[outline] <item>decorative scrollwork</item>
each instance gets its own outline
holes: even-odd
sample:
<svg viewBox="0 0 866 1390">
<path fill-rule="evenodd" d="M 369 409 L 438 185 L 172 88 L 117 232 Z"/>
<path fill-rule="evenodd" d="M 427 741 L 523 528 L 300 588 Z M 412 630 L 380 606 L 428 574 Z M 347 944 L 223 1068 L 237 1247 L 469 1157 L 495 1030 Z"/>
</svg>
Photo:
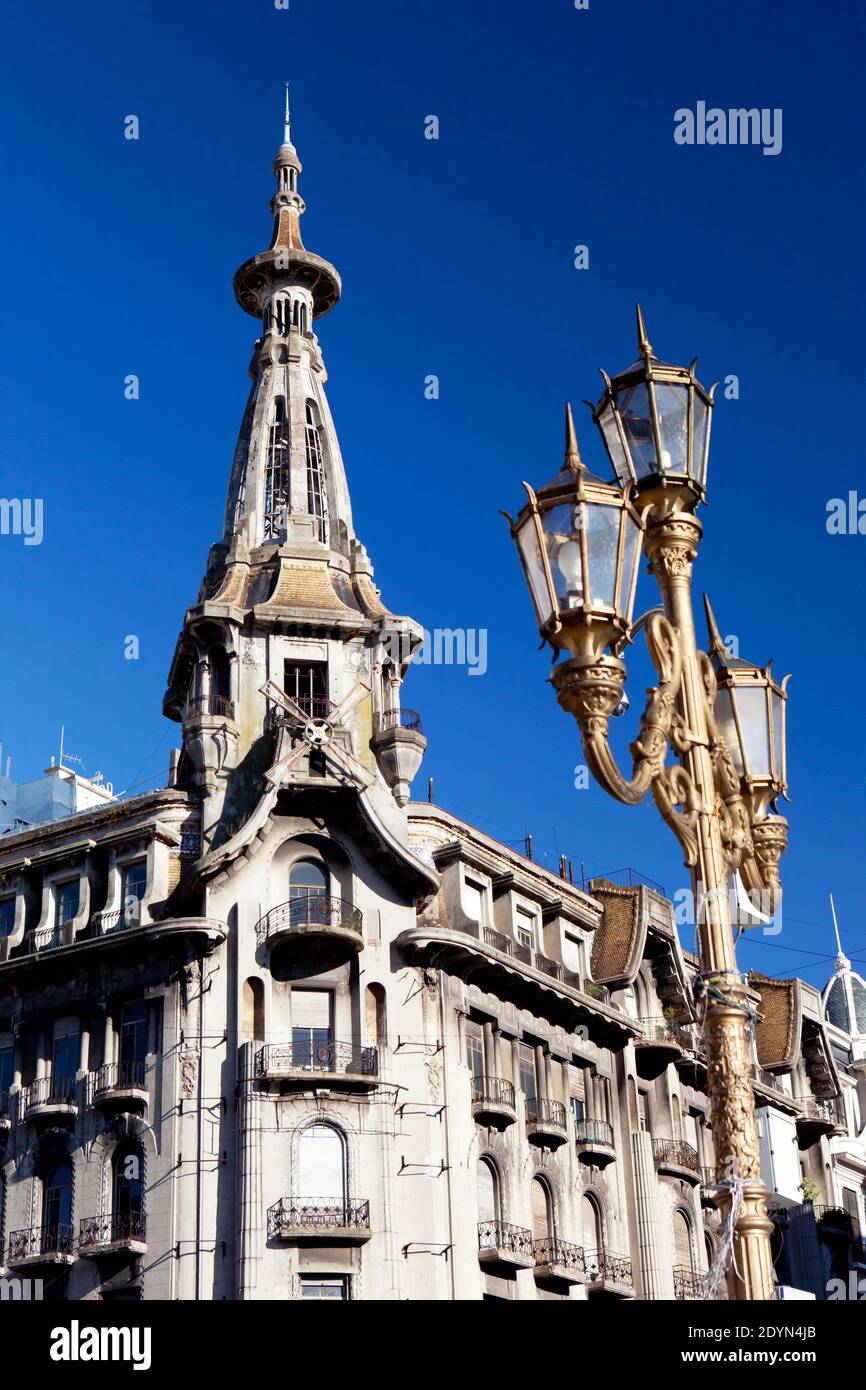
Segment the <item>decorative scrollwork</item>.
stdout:
<svg viewBox="0 0 866 1390">
<path fill-rule="evenodd" d="M 703 652 L 698 652 L 698 659 L 705 692 L 706 717 L 716 790 L 718 795 L 723 844 L 731 870 L 736 870 L 744 858 L 753 855 L 750 814 L 741 792 L 740 780 L 735 768 L 727 743 L 720 731 L 715 718 L 716 678 L 709 656 Z"/>
</svg>

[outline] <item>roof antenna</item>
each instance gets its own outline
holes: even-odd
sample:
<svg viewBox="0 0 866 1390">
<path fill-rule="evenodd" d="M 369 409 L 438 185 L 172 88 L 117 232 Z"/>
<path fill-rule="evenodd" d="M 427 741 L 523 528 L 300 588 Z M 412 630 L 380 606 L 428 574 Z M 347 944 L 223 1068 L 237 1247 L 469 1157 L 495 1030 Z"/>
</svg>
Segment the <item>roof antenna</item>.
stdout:
<svg viewBox="0 0 866 1390">
<path fill-rule="evenodd" d="M 837 969 L 843 969 L 850 968 L 850 962 L 844 954 L 842 949 L 837 917 L 832 892 L 829 896 L 838 951 L 836 962 Z"/>
</svg>

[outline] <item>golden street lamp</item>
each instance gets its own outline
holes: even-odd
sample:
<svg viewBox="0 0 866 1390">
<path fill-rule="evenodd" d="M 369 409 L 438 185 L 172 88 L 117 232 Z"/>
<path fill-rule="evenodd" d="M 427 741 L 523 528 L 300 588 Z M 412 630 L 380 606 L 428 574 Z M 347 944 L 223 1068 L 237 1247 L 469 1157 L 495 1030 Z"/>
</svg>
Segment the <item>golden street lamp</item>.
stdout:
<svg viewBox="0 0 866 1390">
<path fill-rule="evenodd" d="M 729 1289 L 733 1298 L 768 1299 L 774 1295 L 769 1221 L 761 1175 L 749 1042 L 752 999 L 735 963 L 729 887 L 738 874 L 747 888 L 768 895 L 774 909 L 781 896 L 777 864 L 787 841 L 787 821 L 770 812 L 785 789 L 784 720 L 785 690 L 763 669 L 729 658 L 712 619 L 710 654 L 696 646 L 691 593 L 692 567 L 703 531 L 695 513 L 705 494 L 712 397 L 694 376 L 695 362 L 687 369 L 663 363 L 653 354 L 638 307 L 639 361 L 605 383 L 605 393 L 593 412 L 619 485 L 606 484 L 586 473 L 578 453 L 570 407 L 567 411 L 565 468 L 554 481 L 536 493 L 525 483 L 529 500 L 512 526 L 543 639 L 570 656 L 554 666 L 551 678 L 561 706 L 579 722 L 586 760 L 600 784 L 622 803 L 638 804 L 648 791 L 677 837 L 692 877 L 701 955 L 703 1026 L 721 1207 L 735 1223 Z M 661 592 L 663 611 L 653 610 L 641 624 L 660 683 L 650 689 L 632 754 L 631 777 L 622 775 L 608 742 L 609 719 L 622 709 L 626 668 L 619 655 L 630 638 L 637 564 L 641 547 Z M 678 762 L 666 763 L 669 748 Z"/>
</svg>

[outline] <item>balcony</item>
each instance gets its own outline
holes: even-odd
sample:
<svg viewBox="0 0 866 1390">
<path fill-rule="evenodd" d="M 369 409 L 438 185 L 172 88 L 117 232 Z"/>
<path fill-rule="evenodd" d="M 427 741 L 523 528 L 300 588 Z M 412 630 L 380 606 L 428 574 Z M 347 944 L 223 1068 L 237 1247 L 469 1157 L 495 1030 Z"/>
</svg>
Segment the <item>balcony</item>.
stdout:
<svg viewBox="0 0 866 1390">
<path fill-rule="evenodd" d="M 513 955 L 514 951 L 514 943 L 509 937 L 489 927 L 485 926 L 482 929 L 482 939 L 486 945 L 507 955 Z"/>
<path fill-rule="evenodd" d="M 700 1199 L 702 1206 L 712 1208 L 716 1207 L 719 1188 L 714 1169 L 710 1167 L 701 1167 L 700 1174 Z"/>
<path fill-rule="evenodd" d="M 94 913 L 86 932 L 88 937 L 98 939 L 111 933 L 128 928 L 134 928 L 142 926 L 141 915 L 141 902 L 137 899 L 132 899 L 124 908 L 108 911 L 104 910 Z"/>
<path fill-rule="evenodd" d="M 193 698 L 188 703 L 187 709 L 186 722 L 210 719 L 235 720 L 235 707 L 232 701 L 220 695 L 212 694 L 207 696 Z"/>
<path fill-rule="evenodd" d="M 404 806 L 410 798 L 410 787 L 422 760 L 427 744 L 420 716 L 416 711 L 407 708 L 384 711 L 378 718 L 371 743 L 381 771 L 399 805 Z"/>
<path fill-rule="evenodd" d="M 378 716 L 376 724 L 376 732 L 381 733 L 395 729 L 401 729 L 423 735 L 423 724 L 420 716 L 416 711 L 406 708 L 387 711 Z"/>
<path fill-rule="evenodd" d="M 690 1301 L 707 1299 L 708 1293 L 706 1276 L 684 1266 L 675 1266 L 673 1270 L 674 1296 L 676 1300 Z"/>
<path fill-rule="evenodd" d="M 269 1239 L 324 1243 L 335 1242 L 361 1244 L 371 1239 L 369 1199 L 347 1198 L 286 1197 L 280 1200 L 267 1211 L 268 1235 Z"/>
<path fill-rule="evenodd" d="M 359 909 L 347 901 L 324 894 L 303 894 L 273 908 L 260 919 L 256 927 L 257 939 L 260 946 L 292 945 L 305 952 L 312 943 L 336 947 L 345 959 L 363 949 L 363 918 Z"/>
<path fill-rule="evenodd" d="M 256 1054 L 256 1076 L 265 1081 L 286 1082 L 305 1087 L 325 1085 L 330 1089 L 346 1085 L 371 1089 L 379 1083 L 379 1050 L 375 1047 L 327 1039 L 305 1040 L 284 1045 L 272 1044 L 262 1047 Z"/>
<path fill-rule="evenodd" d="M 93 1105 L 104 1110 L 134 1110 L 143 1111 L 147 1105 L 148 1093 L 145 1060 L 104 1063 L 95 1074 Z"/>
<path fill-rule="evenodd" d="M 49 1226 L 26 1228 L 10 1232 L 7 1260 L 8 1267 L 70 1265 L 74 1260 L 74 1235 L 72 1224 L 54 1224 Z"/>
<path fill-rule="evenodd" d="M 652 1080 L 658 1077 L 669 1064 L 676 1062 L 683 1057 L 680 1031 L 676 1024 L 661 1016 L 639 1019 L 641 1033 L 634 1041 L 637 1073 L 644 1079 Z"/>
<path fill-rule="evenodd" d="M 529 1230 L 517 1227 L 501 1221 L 485 1221 L 478 1224 L 479 1263 L 486 1265 L 497 1265 L 517 1269 L 534 1268 L 536 1261 L 533 1238 Z"/>
<path fill-rule="evenodd" d="M 614 1134 L 612 1125 L 604 1120 L 584 1119 L 576 1122 L 576 1151 L 580 1162 L 599 1167 L 604 1167 L 615 1159 Z"/>
<path fill-rule="evenodd" d="M 472 1117 L 483 1124 L 502 1129 L 515 1122 L 517 1113 L 514 1088 L 511 1082 L 501 1078 L 485 1076 L 473 1076 L 471 1080 L 472 1094 Z"/>
<path fill-rule="evenodd" d="M 832 1136 L 837 1128 L 837 1116 L 835 1102 L 830 1099 L 819 1099 L 811 1097 L 800 1099 L 801 1112 L 796 1118 L 796 1125 L 799 1149 L 803 1150 L 813 1146 L 820 1138 Z"/>
<path fill-rule="evenodd" d="M 583 1249 L 554 1237 L 534 1240 L 535 1266 L 535 1278 L 541 1280 L 550 1279 L 569 1284 L 581 1284 L 585 1282 L 586 1271 Z"/>
<path fill-rule="evenodd" d="M 84 1218 L 80 1223 L 78 1249 L 81 1257 L 96 1257 L 126 1253 L 137 1255 L 146 1253 L 146 1219 L 144 1213 L 132 1213 L 122 1216 L 107 1216 Z"/>
<path fill-rule="evenodd" d="M 556 1148 L 568 1141 L 566 1110 L 564 1106 L 558 1102 L 544 1098 L 528 1098 L 526 1102 L 526 1134 L 529 1142 L 550 1148 Z"/>
<path fill-rule="evenodd" d="M 656 1169 L 659 1174 L 685 1180 L 694 1186 L 701 1181 L 701 1167 L 698 1153 L 691 1145 L 681 1140 L 653 1139 L 653 1152 Z"/>
<path fill-rule="evenodd" d="M 781 1078 L 753 1063 L 752 1068 L 752 1081 L 756 1107 L 762 1107 L 771 1104 L 775 1107 L 796 1118 L 801 1113 L 802 1103 L 789 1092 L 784 1089 L 781 1083 Z"/>
<path fill-rule="evenodd" d="M 594 1249 L 584 1251 L 587 1285 L 587 1294 L 595 1296 L 603 1296 L 624 1299 L 634 1298 L 634 1289 L 631 1259 L 603 1250 Z"/>
<path fill-rule="evenodd" d="M 25 1120 L 36 1122 L 45 1120 L 64 1121 L 74 1118 L 78 1114 L 77 1087 L 75 1078 L 61 1077 L 44 1077 L 36 1079 L 22 1090 L 22 1107 Z"/>
<path fill-rule="evenodd" d="M 814 1205 L 815 1218 L 819 1232 L 826 1235 L 845 1237 L 852 1241 L 859 1241 L 861 1237 L 860 1224 L 858 1218 L 844 1208 L 840 1208 L 826 1205 Z"/>
<path fill-rule="evenodd" d="M 682 1050 L 679 1057 L 673 1059 L 679 1073 L 685 1081 L 704 1089 L 707 1081 L 707 1068 L 706 1047 L 698 1025 L 689 1025 L 676 1028 L 677 1038 Z"/>
</svg>

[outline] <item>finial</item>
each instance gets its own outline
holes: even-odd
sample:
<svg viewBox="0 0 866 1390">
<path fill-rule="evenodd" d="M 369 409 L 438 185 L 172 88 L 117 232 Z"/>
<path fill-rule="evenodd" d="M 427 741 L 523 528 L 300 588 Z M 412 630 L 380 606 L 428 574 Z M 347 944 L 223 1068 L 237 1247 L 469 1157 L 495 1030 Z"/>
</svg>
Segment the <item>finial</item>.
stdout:
<svg viewBox="0 0 866 1390">
<path fill-rule="evenodd" d="M 283 144 L 287 145 L 291 145 L 290 118 L 289 82 L 285 81 L 285 88 L 284 130 L 284 135 Z"/>
<path fill-rule="evenodd" d="M 843 952 L 835 907 L 832 892 L 829 896 L 834 928 L 838 951 L 837 957 L 835 962 L 837 970 L 850 969 L 850 962 Z"/>
<path fill-rule="evenodd" d="M 703 598 L 711 650 L 722 655 L 727 655 L 726 649 L 717 625 L 716 620 L 707 595 L 704 593 Z"/>
<path fill-rule="evenodd" d="M 636 307 L 639 353 L 642 357 L 647 358 L 654 356 L 652 347 L 648 340 L 645 324 L 640 303 Z"/>
<path fill-rule="evenodd" d="M 585 468 L 579 452 L 576 435 L 571 404 L 567 401 L 566 406 L 565 446 L 564 460 L 567 467 L 571 468 L 573 472 L 577 473 Z"/>
</svg>

